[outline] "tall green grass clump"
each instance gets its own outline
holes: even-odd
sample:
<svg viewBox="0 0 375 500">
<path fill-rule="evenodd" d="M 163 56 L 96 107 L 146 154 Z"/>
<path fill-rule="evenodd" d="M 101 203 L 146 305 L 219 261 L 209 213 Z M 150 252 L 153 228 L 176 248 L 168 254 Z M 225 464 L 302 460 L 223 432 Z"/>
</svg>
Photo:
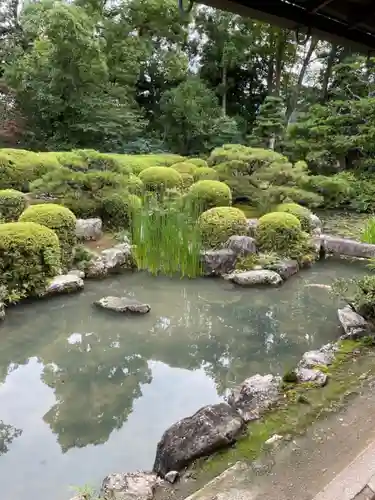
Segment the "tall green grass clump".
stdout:
<svg viewBox="0 0 375 500">
<path fill-rule="evenodd" d="M 182 211 L 177 203 L 169 203 L 163 206 L 152 200 L 146 200 L 142 209 L 135 214 L 132 223 L 132 240 L 135 247 L 135 256 L 138 269 L 147 270 L 153 274 L 173 275 L 178 274 L 182 277 L 194 278 L 202 274 L 200 257 L 201 243 L 200 234 L 196 224 L 196 215 L 193 208 L 186 209 Z"/>
<path fill-rule="evenodd" d="M 369 219 L 366 224 L 362 234 L 361 237 L 361 241 L 365 243 L 374 244 L 375 244 L 375 217 Z"/>
</svg>

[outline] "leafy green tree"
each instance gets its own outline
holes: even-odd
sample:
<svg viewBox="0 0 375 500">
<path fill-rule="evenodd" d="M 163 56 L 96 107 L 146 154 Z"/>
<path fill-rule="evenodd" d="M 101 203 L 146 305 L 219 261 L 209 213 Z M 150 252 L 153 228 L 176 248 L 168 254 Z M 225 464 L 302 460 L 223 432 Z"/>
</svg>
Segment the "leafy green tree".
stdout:
<svg viewBox="0 0 375 500">
<path fill-rule="evenodd" d="M 275 145 L 282 139 L 285 131 L 285 113 L 283 107 L 283 102 L 280 97 L 272 96 L 267 96 L 260 108 L 256 118 L 250 141 L 253 144 L 259 147 L 263 147 L 271 149 L 275 149 Z"/>
</svg>

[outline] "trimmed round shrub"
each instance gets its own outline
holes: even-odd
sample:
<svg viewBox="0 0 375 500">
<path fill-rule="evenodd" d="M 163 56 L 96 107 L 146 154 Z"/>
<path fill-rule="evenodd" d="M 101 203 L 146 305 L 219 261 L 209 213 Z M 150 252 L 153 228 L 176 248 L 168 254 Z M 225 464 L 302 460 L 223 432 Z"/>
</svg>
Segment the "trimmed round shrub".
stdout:
<svg viewBox="0 0 375 500">
<path fill-rule="evenodd" d="M 127 193 L 114 193 L 102 199 L 102 204 L 101 217 L 105 226 L 120 229 L 120 228 L 125 229 L 131 225 L 132 217 L 136 211 L 140 209 L 142 205 L 141 199 L 135 195 Z"/>
<path fill-rule="evenodd" d="M 32 222 L 13 222 L 0 225 L 0 285 L 7 288 L 7 301 L 16 302 L 25 297 L 39 294 L 44 291 L 49 279 L 59 273 L 60 267 L 60 250 L 58 237 L 54 231 L 42 225 Z"/>
<path fill-rule="evenodd" d="M 164 167 L 150 167 L 140 172 L 139 176 L 144 184 L 146 190 L 153 191 L 162 192 L 170 188 L 180 187 L 182 183 L 182 179 L 180 174 L 172 168 Z"/>
<path fill-rule="evenodd" d="M 194 164 L 187 162 L 180 162 L 171 166 L 171 168 L 172 168 L 181 174 L 184 173 L 191 174 L 189 175 L 194 175 L 195 169 L 196 171 L 196 167 Z"/>
<path fill-rule="evenodd" d="M 56 233 L 60 243 L 61 253 L 61 262 L 63 269 L 67 268 L 71 264 L 73 257 L 73 251 L 76 244 L 76 217 L 69 209 L 63 206 L 55 204 L 37 204 L 28 207 L 21 215 L 19 219 L 20 222 L 32 222 L 40 224 L 47 227 Z"/>
<path fill-rule="evenodd" d="M 239 209 L 232 207 L 215 207 L 203 212 L 198 219 L 198 226 L 201 234 L 202 242 L 205 247 L 215 248 L 226 242 L 230 236 L 237 235 L 246 235 L 248 231 L 248 224 L 245 214 Z"/>
<path fill-rule="evenodd" d="M 0 190 L 0 220 L 7 222 L 16 221 L 19 217 L 26 207 L 27 203 L 25 197 L 23 193 L 16 190 L 10 189 L 6 189 L 4 190 Z"/>
<path fill-rule="evenodd" d="M 195 166 L 200 168 L 204 168 L 208 167 L 208 165 L 206 161 L 202 159 L 198 158 L 189 158 L 188 161 L 190 163 L 195 165 Z"/>
<path fill-rule="evenodd" d="M 282 254 L 288 254 L 292 247 L 299 243 L 303 234 L 300 222 L 297 217 L 289 213 L 283 212 L 272 212 L 260 217 L 256 232 L 256 238 L 259 249 L 266 252 L 274 252 Z"/>
<path fill-rule="evenodd" d="M 219 180 L 219 176 L 218 172 L 214 169 L 210 167 L 197 167 L 194 173 L 194 178 L 196 181 L 201 180 Z"/>
<path fill-rule="evenodd" d="M 194 184 L 194 178 L 191 174 L 187 173 L 181 173 L 182 182 L 182 186 L 183 190 L 187 190 L 188 189 Z"/>
<path fill-rule="evenodd" d="M 302 229 L 307 232 L 311 232 L 311 214 L 310 210 L 296 203 L 284 203 L 277 206 L 276 211 L 281 212 L 289 213 L 295 216 L 300 221 Z"/>
<path fill-rule="evenodd" d="M 203 210 L 219 206 L 227 206 L 231 205 L 232 197 L 230 188 L 224 183 L 214 180 L 202 180 L 193 184 L 189 190 L 189 196 L 192 201 Z"/>
<path fill-rule="evenodd" d="M 138 176 L 131 174 L 126 180 L 125 184 L 126 188 L 127 191 L 131 194 L 138 195 L 136 196 L 141 196 L 144 190 L 144 184 L 140 178 Z"/>
</svg>

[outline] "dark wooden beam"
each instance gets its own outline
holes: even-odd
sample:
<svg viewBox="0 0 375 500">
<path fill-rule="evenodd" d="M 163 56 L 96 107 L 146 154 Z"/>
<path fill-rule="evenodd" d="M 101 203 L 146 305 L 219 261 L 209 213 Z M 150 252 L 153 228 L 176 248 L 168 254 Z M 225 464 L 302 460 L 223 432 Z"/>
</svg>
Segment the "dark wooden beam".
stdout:
<svg viewBox="0 0 375 500">
<path fill-rule="evenodd" d="M 322 8 L 326 6 L 331 3 L 332 3 L 333 0 L 311 0 L 307 2 L 304 5 L 305 10 L 310 13 L 315 13 L 319 11 Z"/>
<path fill-rule="evenodd" d="M 363 23 L 365 24 L 369 24 L 369 18 L 371 24 L 371 18 L 373 19 L 375 12 L 375 6 L 374 2 L 370 0 L 368 4 L 364 7 L 354 10 L 348 14 L 348 21 L 349 29 L 352 29 Z"/>
</svg>

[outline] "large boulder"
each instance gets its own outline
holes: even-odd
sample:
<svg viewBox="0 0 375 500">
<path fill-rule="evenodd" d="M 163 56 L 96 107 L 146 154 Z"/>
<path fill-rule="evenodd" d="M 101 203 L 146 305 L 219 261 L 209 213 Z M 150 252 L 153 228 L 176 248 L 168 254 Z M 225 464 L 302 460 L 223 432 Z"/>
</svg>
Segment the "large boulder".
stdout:
<svg viewBox="0 0 375 500">
<path fill-rule="evenodd" d="M 232 390 L 227 399 L 228 403 L 239 413 L 246 422 L 258 419 L 267 409 L 279 399 L 280 395 L 281 378 L 270 374 L 264 376 L 257 374 L 245 380 L 240 386 Z"/>
<path fill-rule="evenodd" d="M 131 246 L 127 243 L 122 243 L 110 248 L 102 251 L 100 256 L 105 266 L 109 273 L 117 273 L 124 269 L 129 269 L 134 267 L 134 260 Z"/>
<path fill-rule="evenodd" d="M 291 259 L 287 259 L 271 264 L 266 264 L 265 269 L 273 271 L 280 275 L 284 281 L 288 279 L 299 272 L 299 265 L 297 261 Z"/>
<path fill-rule="evenodd" d="M 226 279 L 235 283 L 241 286 L 248 287 L 262 285 L 269 285 L 276 286 L 282 283 L 283 280 L 279 274 L 273 271 L 269 270 L 265 270 L 254 270 L 239 272 L 235 272 L 230 274 L 226 276 Z"/>
<path fill-rule="evenodd" d="M 229 445 L 236 441 L 244 426 L 244 421 L 238 413 L 230 406 L 226 403 L 220 403 L 203 407 L 193 415 L 179 421 L 166 430 L 157 446 L 156 456 L 153 469 L 155 473 L 163 477 L 170 471 L 179 471 L 196 459 L 203 456 L 207 456 L 219 449 Z"/>
<path fill-rule="evenodd" d="M 257 250 L 256 247 L 255 239 L 251 237 L 247 236 L 234 235 L 229 238 L 224 245 L 224 248 L 228 248 L 234 252 L 238 256 L 245 256 L 256 253 Z"/>
<path fill-rule="evenodd" d="M 315 369 L 299 367 L 296 370 L 296 375 L 299 383 L 312 383 L 317 386 L 322 386 L 326 385 L 328 378 L 327 374 L 318 369 Z"/>
<path fill-rule="evenodd" d="M 322 349 L 318 350 L 314 350 L 305 352 L 302 357 L 301 361 L 299 363 L 299 368 L 314 368 L 318 366 L 329 366 L 334 360 L 334 349 L 331 350 L 327 348 L 323 347 Z"/>
<path fill-rule="evenodd" d="M 85 277 L 88 278 L 97 278 L 95 279 L 102 278 L 108 276 L 109 272 L 102 258 L 98 256 L 98 257 L 92 259 L 89 263 L 85 271 Z"/>
<path fill-rule="evenodd" d="M 66 274 L 64 275 L 59 275 L 52 279 L 48 285 L 45 291 L 44 295 L 49 296 L 58 294 L 78 292 L 84 288 L 84 281 L 79 277 L 73 274 Z"/>
<path fill-rule="evenodd" d="M 209 250 L 201 252 L 201 259 L 203 271 L 203 274 L 207 276 L 211 275 L 215 276 L 219 276 L 230 272 L 234 269 L 237 260 L 237 256 L 235 252 L 227 248 L 222 249 L 214 250 Z"/>
<path fill-rule="evenodd" d="M 145 304 L 138 301 L 132 298 L 124 297 L 107 296 L 100 299 L 94 303 L 97 306 L 109 310 L 117 312 L 126 313 L 130 313 L 145 314 L 149 312 L 151 308 L 149 304 Z"/>
<path fill-rule="evenodd" d="M 323 226 L 323 224 L 321 220 L 318 216 L 313 213 L 310 212 L 309 214 L 311 230 L 314 231 L 314 230 L 319 229 L 321 230 Z"/>
<path fill-rule="evenodd" d="M 109 475 L 103 480 L 100 497 L 104 500 L 152 500 L 157 480 L 157 478 L 155 474 L 147 472 L 137 472 L 135 473 L 114 473 Z"/>
<path fill-rule="evenodd" d="M 96 241 L 100 239 L 102 235 L 102 220 L 99 218 L 90 218 L 86 219 L 77 219 L 76 224 L 76 233 L 77 239 L 85 241 L 93 240 Z"/>
<path fill-rule="evenodd" d="M 331 254 L 339 256 L 341 255 L 346 256 L 362 258 L 371 258 L 375 256 L 375 245 L 373 244 L 362 243 L 354 240 L 332 236 L 326 235 L 322 235 L 321 237 L 324 250 L 325 254 Z"/>
<path fill-rule="evenodd" d="M 338 310 L 338 318 L 345 333 L 341 338 L 346 339 L 357 339 L 366 336 L 371 335 L 371 330 L 366 320 L 352 309 L 349 305 L 348 305 L 343 308 Z"/>
</svg>

